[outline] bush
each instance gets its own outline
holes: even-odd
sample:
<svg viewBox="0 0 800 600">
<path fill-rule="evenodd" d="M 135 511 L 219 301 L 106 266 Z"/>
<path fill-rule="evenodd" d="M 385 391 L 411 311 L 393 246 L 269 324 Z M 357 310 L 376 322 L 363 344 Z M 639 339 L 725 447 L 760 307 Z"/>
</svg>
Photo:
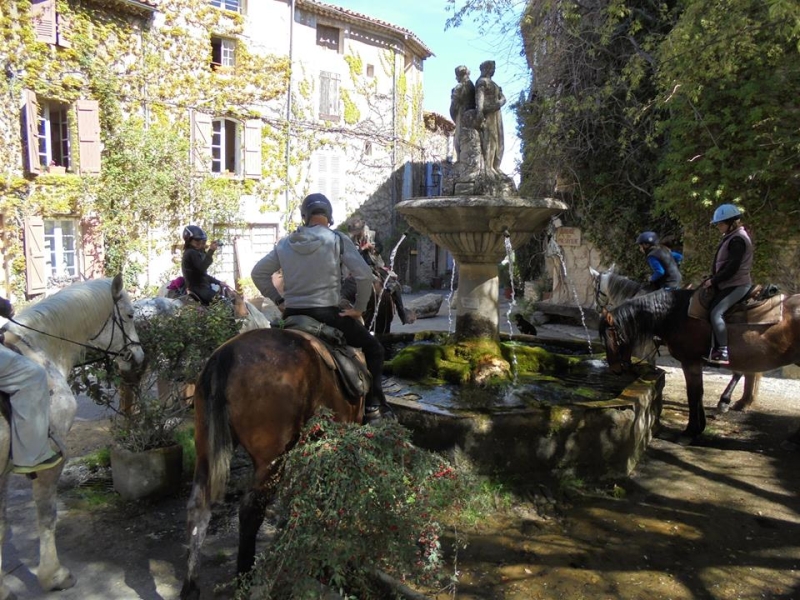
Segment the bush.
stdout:
<svg viewBox="0 0 800 600">
<path fill-rule="evenodd" d="M 386 597 L 372 574 L 378 569 L 399 579 L 430 583 L 443 577 L 443 559 L 440 543 L 440 525 L 433 516 L 437 508 L 455 501 L 454 471 L 441 457 L 414 447 L 410 442 L 408 431 L 394 422 L 383 422 L 372 428 L 334 422 L 331 412 L 326 411 L 312 418 L 304 429 L 296 446 L 286 455 L 278 495 L 279 529 L 268 551 L 259 557 L 253 570 L 246 579 L 236 598 L 304 598 L 312 595 L 321 582 L 345 595 L 366 598 Z"/>
</svg>

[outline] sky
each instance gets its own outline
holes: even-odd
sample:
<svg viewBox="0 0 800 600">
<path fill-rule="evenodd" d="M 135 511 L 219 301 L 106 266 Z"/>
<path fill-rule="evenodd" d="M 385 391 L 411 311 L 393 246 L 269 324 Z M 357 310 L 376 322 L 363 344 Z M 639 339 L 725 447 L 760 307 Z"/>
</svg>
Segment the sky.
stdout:
<svg viewBox="0 0 800 600">
<path fill-rule="evenodd" d="M 519 158 L 519 140 L 516 134 L 516 118 L 509 106 L 518 100 L 521 92 L 527 93 L 530 81 L 527 65 L 521 53 L 522 48 L 518 35 L 504 34 L 481 34 L 477 25 L 467 19 L 457 28 L 445 29 L 446 19 L 453 14 L 447 11 L 447 0 L 323 0 L 327 3 L 352 10 L 410 30 L 436 55 L 424 61 L 424 110 L 436 112 L 449 118 L 450 92 L 456 83 L 454 71 L 456 66 L 463 64 L 469 67 L 473 81 L 480 76 L 479 65 L 485 60 L 492 59 L 496 61 L 496 72 L 493 80 L 502 87 L 507 100 L 503 118 L 506 141 L 502 170 L 512 176 L 516 170 L 516 162 Z"/>
</svg>

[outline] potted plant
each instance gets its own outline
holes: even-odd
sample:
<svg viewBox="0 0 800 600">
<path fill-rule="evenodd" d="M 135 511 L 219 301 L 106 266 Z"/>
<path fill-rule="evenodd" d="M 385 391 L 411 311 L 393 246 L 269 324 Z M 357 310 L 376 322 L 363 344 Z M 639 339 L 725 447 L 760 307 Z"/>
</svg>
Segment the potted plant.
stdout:
<svg viewBox="0 0 800 600">
<path fill-rule="evenodd" d="M 114 363 L 90 366 L 81 372 L 77 388 L 113 411 L 110 428 L 114 444 L 110 453 L 114 488 L 125 500 L 175 493 L 182 482 L 182 449 L 176 436 L 185 428 L 186 419 L 191 408 L 191 395 L 186 393 L 187 385 L 195 380 L 208 356 L 222 343 L 237 333 L 240 325 L 227 304 L 217 303 L 209 307 L 187 305 L 174 315 L 158 315 L 137 320 L 136 327 L 147 361 L 147 366 L 137 382 L 122 381 Z"/>
</svg>

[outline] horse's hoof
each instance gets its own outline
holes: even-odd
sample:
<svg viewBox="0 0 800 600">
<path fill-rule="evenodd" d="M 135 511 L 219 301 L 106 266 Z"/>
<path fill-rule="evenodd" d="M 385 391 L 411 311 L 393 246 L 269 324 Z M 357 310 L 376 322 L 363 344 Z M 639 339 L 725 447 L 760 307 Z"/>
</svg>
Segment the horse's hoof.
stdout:
<svg viewBox="0 0 800 600">
<path fill-rule="evenodd" d="M 719 401 L 719 402 L 717 406 L 717 412 L 718 414 L 722 414 L 726 413 L 730 410 L 731 406 L 730 401 Z"/>
<path fill-rule="evenodd" d="M 55 573 L 47 577 L 40 577 L 39 581 L 42 588 L 47 591 L 55 591 L 67 589 L 75 586 L 76 580 L 69 570 L 64 567 L 60 567 Z"/>
<path fill-rule="evenodd" d="M 683 431 L 674 442 L 679 445 L 684 447 L 693 445 L 696 441 L 699 435 L 692 434 L 687 431 Z"/>
<path fill-rule="evenodd" d="M 749 404 L 744 402 L 740 400 L 741 401 L 737 401 L 732 407 L 732 410 L 736 411 L 743 412 L 747 410 L 749 406 Z"/>
</svg>

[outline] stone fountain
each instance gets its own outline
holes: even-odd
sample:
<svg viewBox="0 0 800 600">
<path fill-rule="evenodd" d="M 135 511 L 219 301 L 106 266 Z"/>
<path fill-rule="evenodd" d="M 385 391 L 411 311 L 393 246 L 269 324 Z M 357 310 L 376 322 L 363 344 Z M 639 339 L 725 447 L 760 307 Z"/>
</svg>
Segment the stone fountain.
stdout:
<svg viewBox="0 0 800 600">
<path fill-rule="evenodd" d="M 629 472 L 647 445 L 660 412 L 664 373 L 642 373 L 638 380 L 619 384 L 620 394 L 597 401 L 576 399 L 567 388 L 585 385 L 586 372 L 565 385 L 563 399 L 547 402 L 515 389 L 507 389 L 502 398 L 475 402 L 475 390 L 458 393 L 459 400 L 430 400 L 437 392 L 393 394 L 392 402 L 401 421 L 413 431 L 416 444 L 438 451 L 458 450 L 487 472 L 504 471 L 516 476 L 536 476 L 567 468 L 589 476 L 620 475 Z M 493 80 L 494 60 L 481 64 L 481 76 L 473 85 L 466 66 L 456 67 L 457 84 L 451 95 L 451 115 L 456 125 L 455 142 L 457 161 L 444 175 L 442 197 L 411 198 L 397 205 L 397 210 L 414 228 L 451 252 L 458 267 L 455 344 L 495 342 L 499 348 L 499 310 L 498 267 L 509 246 L 514 250 L 545 229 L 552 217 L 569 209 L 566 204 L 551 198 L 521 198 L 512 180 L 500 171 L 503 149 L 503 128 L 500 110 L 506 101 L 501 88 Z M 473 372 L 470 381 L 491 381 L 493 377 L 510 375 L 510 368 L 483 363 L 487 376 Z M 585 340 L 581 352 L 586 352 Z"/>
</svg>

